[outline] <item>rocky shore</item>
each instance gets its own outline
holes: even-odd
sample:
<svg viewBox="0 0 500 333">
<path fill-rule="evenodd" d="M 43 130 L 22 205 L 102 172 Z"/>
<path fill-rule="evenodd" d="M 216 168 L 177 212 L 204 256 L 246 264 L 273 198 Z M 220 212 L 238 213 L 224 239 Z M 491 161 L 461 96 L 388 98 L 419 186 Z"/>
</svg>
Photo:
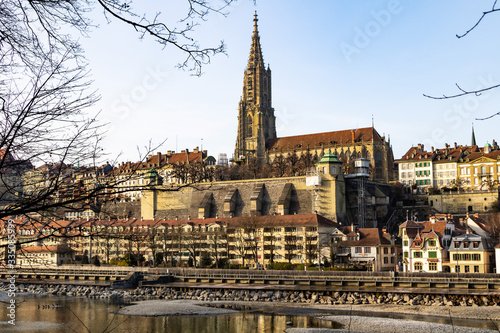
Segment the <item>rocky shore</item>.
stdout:
<svg viewBox="0 0 500 333">
<path fill-rule="evenodd" d="M 225 290 L 195 289 L 183 291 L 165 287 L 161 288 L 137 288 L 133 290 L 116 290 L 109 287 L 76 285 L 30 284 L 18 284 L 17 293 L 28 293 L 40 295 L 72 296 L 96 298 L 121 298 L 131 300 L 142 300 L 161 299 L 174 300 L 221 301 L 266 302 L 337 305 L 353 305 L 372 304 L 405 305 L 414 306 L 418 305 L 427 306 L 461 306 L 465 307 L 488 306 L 500 306 L 500 297 L 495 295 L 482 296 L 468 295 L 450 295 L 446 296 L 413 294 L 400 294 L 394 293 L 382 294 L 351 292 L 335 292 L 332 296 L 326 295 L 322 292 L 251 290 Z M 0 284 L 0 291 L 7 291 L 7 284 Z"/>
</svg>

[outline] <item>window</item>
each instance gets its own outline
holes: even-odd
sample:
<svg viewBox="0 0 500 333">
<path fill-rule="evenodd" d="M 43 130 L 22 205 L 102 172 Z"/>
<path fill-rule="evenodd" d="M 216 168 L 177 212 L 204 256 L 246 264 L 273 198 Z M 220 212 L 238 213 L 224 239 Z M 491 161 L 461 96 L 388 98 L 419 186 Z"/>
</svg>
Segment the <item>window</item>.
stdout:
<svg viewBox="0 0 500 333">
<path fill-rule="evenodd" d="M 465 273 L 469 273 L 470 271 L 469 266 L 467 265 L 465 266 L 464 267 L 464 271 Z"/>
<path fill-rule="evenodd" d="M 428 258 L 437 258 L 437 251 L 429 251 L 428 254 Z"/>
<path fill-rule="evenodd" d="M 437 264 L 436 262 L 432 262 L 430 263 L 429 264 L 429 270 L 432 271 L 437 271 Z"/>
<path fill-rule="evenodd" d="M 388 258 L 386 257 L 385 256 L 383 262 L 384 260 L 384 264 L 388 264 Z"/>
<path fill-rule="evenodd" d="M 479 266 L 475 265 L 474 268 L 474 273 L 479 273 Z"/>
<path fill-rule="evenodd" d="M 415 251 L 413 254 L 415 255 L 412 257 L 417 258 L 422 258 L 422 252 L 418 251 Z"/>
<path fill-rule="evenodd" d="M 364 249 L 364 253 L 371 253 L 371 247 L 365 247 Z"/>
<path fill-rule="evenodd" d="M 474 241 L 473 244 L 473 248 L 478 248 L 479 246 L 479 242 L 478 241 Z"/>
<path fill-rule="evenodd" d="M 388 254 L 388 248 L 386 248 L 388 247 L 384 248 L 384 254 Z"/>
<path fill-rule="evenodd" d="M 434 240 L 429 240 L 429 246 L 434 247 L 436 246 L 436 241 Z"/>
<path fill-rule="evenodd" d="M 403 244 L 405 247 L 408 246 L 408 240 L 404 240 L 403 243 Z"/>
<path fill-rule="evenodd" d="M 408 258 L 408 251 L 405 251 L 404 254 L 404 258 Z"/>
<path fill-rule="evenodd" d="M 460 271 L 460 266 L 456 265 L 458 266 L 455 266 L 455 272 L 459 273 Z"/>
<path fill-rule="evenodd" d="M 362 248 L 360 247 L 355 247 L 355 253 L 362 253 Z"/>
<path fill-rule="evenodd" d="M 422 270 L 423 266 L 421 262 L 415 262 L 414 266 L 414 270 L 417 271 L 417 272 Z"/>
</svg>

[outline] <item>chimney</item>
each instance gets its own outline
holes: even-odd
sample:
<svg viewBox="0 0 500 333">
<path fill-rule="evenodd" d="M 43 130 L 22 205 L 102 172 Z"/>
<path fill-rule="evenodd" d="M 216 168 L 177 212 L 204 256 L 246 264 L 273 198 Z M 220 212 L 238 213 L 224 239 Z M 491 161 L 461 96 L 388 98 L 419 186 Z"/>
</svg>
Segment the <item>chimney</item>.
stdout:
<svg viewBox="0 0 500 333">
<path fill-rule="evenodd" d="M 198 152 L 199 154 L 199 147 L 195 147 L 197 148 L 194 148 L 193 153 L 197 154 Z"/>
<path fill-rule="evenodd" d="M 158 160 L 158 166 L 162 165 L 161 164 L 161 160 L 162 156 L 161 152 L 157 152 Z"/>
<path fill-rule="evenodd" d="M 354 130 L 351 130 L 351 138 L 353 144 L 355 140 L 355 137 Z"/>
<path fill-rule="evenodd" d="M 455 141 L 454 143 L 454 147 L 456 150 L 457 146 L 457 143 Z"/>
</svg>

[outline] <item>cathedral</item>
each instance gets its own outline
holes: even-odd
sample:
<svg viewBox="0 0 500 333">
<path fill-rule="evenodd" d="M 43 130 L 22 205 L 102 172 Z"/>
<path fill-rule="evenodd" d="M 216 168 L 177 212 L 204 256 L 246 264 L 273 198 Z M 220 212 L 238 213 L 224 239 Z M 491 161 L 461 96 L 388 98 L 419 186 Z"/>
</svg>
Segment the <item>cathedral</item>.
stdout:
<svg viewBox="0 0 500 333">
<path fill-rule="evenodd" d="M 234 155 L 234 162 L 243 163 L 253 157 L 257 158 L 261 164 L 270 163 L 279 155 L 286 157 L 295 154 L 299 157 L 304 154 L 310 154 L 318 160 L 329 151 L 337 155 L 344 164 L 345 173 L 354 173 L 354 160 L 358 158 L 367 158 L 370 162 L 370 179 L 383 182 L 390 182 L 393 178 L 393 155 L 390 141 L 380 134 L 372 127 L 286 137 L 277 137 L 276 128 L 276 119 L 272 105 L 271 72 L 270 68 L 265 66 L 260 43 L 257 14 L 255 14 L 250 53 L 248 63 L 244 73 L 243 92 L 239 105 L 237 138 Z"/>
</svg>

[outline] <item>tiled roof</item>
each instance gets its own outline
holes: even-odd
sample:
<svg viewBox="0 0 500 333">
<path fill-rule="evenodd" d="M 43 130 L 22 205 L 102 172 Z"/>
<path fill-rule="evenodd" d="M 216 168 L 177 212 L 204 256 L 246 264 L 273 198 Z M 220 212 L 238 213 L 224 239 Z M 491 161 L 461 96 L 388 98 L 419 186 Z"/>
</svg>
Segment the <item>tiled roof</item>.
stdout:
<svg viewBox="0 0 500 333">
<path fill-rule="evenodd" d="M 341 244 L 342 247 L 368 246 L 391 245 L 390 236 L 389 234 L 389 239 L 387 239 L 388 233 L 383 233 L 380 229 L 376 228 L 361 228 L 356 230 L 360 235 L 360 239 L 351 241 L 342 241 Z M 353 232 L 354 235 L 357 235 L 357 232 Z"/>
<path fill-rule="evenodd" d="M 401 162 L 420 161 L 424 160 L 429 161 L 431 160 L 437 163 L 456 162 L 468 155 L 471 156 L 477 156 L 473 154 L 481 154 L 477 145 L 471 146 L 455 146 L 450 147 L 448 144 L 445 148 L 428 151 L 423 150 L 423 146 L 419 145 L 418 147 L 411 147 L 400 159 L 395 161 L 401 163 Z"/>
<path fill-rule="evenodd" d="M 275 150 L 283 150 L 304 149 L 308 147 L 312 149 L 319 147 L 322 145 L 325 146 L 345 144 L 352 144 L 354 139 L 354 143 L 375 141 L 378 142 L 382 142 L 383 140 L 376 130 L 371 127 L 366 128 L 362 128 L 320 133 L 277 138 L 271 141 L 268 150 L 271 152 Z"/>
<path fill-rule="evenodd" d="M 479 152 L 475 152 L 465 157 L 470 161 L 473 161 L 483 156 L 488 158 L 495 159 L 495 160 L 500 158 L 500 150 L 496 150 L 489 153 Z"/>
<path fill-rule="evenodd" d="M 92 226 L 100 226 L 111 227 L 118 226 L 128 227 L 157 226 L 161 225 L 168 226 L 175 226 L 188 224 L 204 226 L 216 223 L 231 225 L 243 224 L 247 222 L 254 223 L 259 227 L 272 226 L 327 226 L 336 227 L 340 225 L 320 215 L 314 214 L 295 214 L 293 215 L 270 215 L 250 217 L 231 217 L 196 219 L 177 219 L 166 220 L 162 219 L 148 220 L 126 219 L 106 220 L 94 219 L 72 220 L 42 221 L 36 221 L 23 218 L 16 218 L 15 223 L 18 229 L 34 230 L 38 232 L 45 228 L 53 229 L 85 227 Z M 7 217 L 0 224 L 0 232 L 7 227 Z"/>
<path fill-rule="evenodd" d="M 421 248 L 423 245 L 422 238 L 421 240 L 420 234 L 417 234 L 413 240 L 413 241 L 410 247 L 413 248 Z"/>
<path fill-rule="evenodd" d="M 35 246 L 23 247 L 20 249 L 16 252 L 25 253 L 65 253 L 74 251 L 68 246 L 66 245 L 57 245 L 55 246 Z"/>
<path fill-rule="evenodd" d="M 191 163 L 202 162 L 206 156 L 206 151 L 202 152 L 187 152 L 175 153 L 168 155 L 159 154 L 155 155 L 149 156 L 147 160 L 142 162 L 129 162 L 123 163 L 116 168 L 112 173 L 116 174 L 133 172 L 137 170 L 148 170 L 153 167 L 157 168 L 167 164 L 187 163 Z"/>
<path fill-rule="evenodd" d="M 167 220 L 162 223 L 169 226 L 173 225 L 192 224 L 204 226 L 216 223 L 220 223 L 229 225 L 234 224 L 254 223 L 258 226 L 262 227 L 269 226 L 338 226 L 338 224 L 320 215 L 314 214 L 295 214 L 293 215 L 271 215 L 248 217 L 228 217 L 216 218 L 194 219 L 189 219 Z"/>
</svg>

